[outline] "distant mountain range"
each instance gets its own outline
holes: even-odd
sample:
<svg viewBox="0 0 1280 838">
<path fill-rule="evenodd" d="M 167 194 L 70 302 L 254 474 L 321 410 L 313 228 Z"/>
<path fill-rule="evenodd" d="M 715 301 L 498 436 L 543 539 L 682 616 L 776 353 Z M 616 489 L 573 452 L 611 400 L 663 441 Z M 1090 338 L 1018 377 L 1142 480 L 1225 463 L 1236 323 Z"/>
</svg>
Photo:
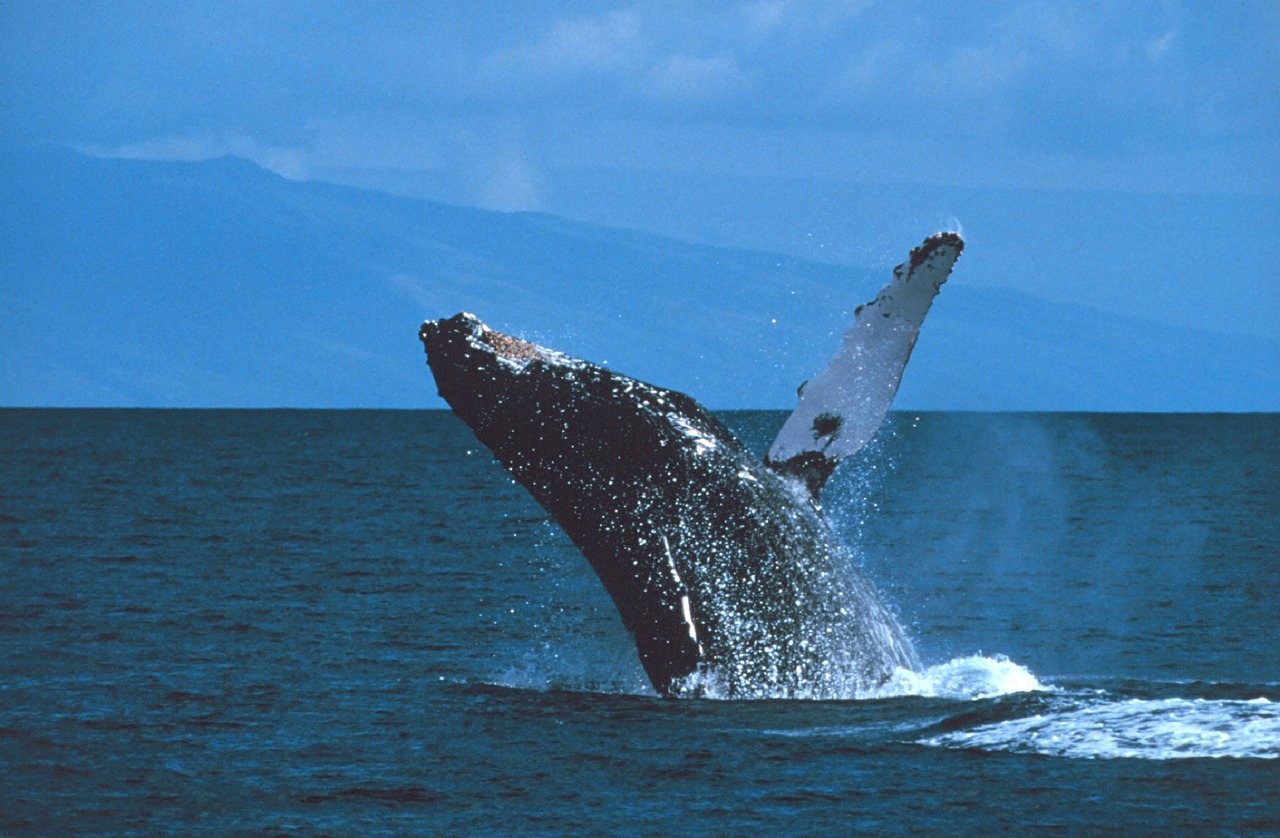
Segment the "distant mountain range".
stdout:
<svg viewBox="0 0 1280 838">
<path fill-rule="evenodd" d="M 63 150 L 0 151 L 0 272 L 1 406 L 172 406 L 441 407 L 415 334 L 421 320 L 471 310 L 491 325 L 690 394 L 712 407 L 791 407 L 796 386 L 820 368 L 838 343 L 856 305 L 873 297 L 888 275 L 759 252 L 705 246 L 541 215 L 468 209 L 330 184 L 288 181 L 237 158 L 190 163 L 94 159 Z M 910 409 L 1280 411 L 1280 341 L 1178 329 L 1011 292 L 965 288 L 963 257 L 928 320 L 904 380 L 897 406 Z"/>
</svg>

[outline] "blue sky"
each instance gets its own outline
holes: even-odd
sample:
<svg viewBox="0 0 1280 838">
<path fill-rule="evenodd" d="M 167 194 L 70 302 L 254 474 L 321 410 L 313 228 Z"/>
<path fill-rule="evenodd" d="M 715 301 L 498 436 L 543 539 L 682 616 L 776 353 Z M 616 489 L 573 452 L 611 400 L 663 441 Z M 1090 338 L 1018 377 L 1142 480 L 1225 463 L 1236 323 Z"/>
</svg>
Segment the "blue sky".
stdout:
<svg viewBox="0 0 1280 838">
<path fill-rule="evenodd" d="M 932 227 L 959 224 L 972 239 L 966 267 L 976 285 L 1016 284 L 1044 297 L 1144 310 L 1161 322 L 1280 336 L 1280 292 L 1256 239 L 1273 228 L 1280 183 L 1280 5 L 1274 2 L 914 2 L 753 0 L 739 3 L 599 3 L 74 2 L 5 0 L 0 9 L 0 138 L 11 143 L 57 143 L 105 156 L 192 160 L 235 153 L 291 178 L 402 186 L 401 191 L 494 209 L 547 211 L 727 244 L 761 243 L 807 256 L 814 229 L 836 228 L 817 214 L 774 211 L 822 192 L 830 206 L 857 199 L 856 186 L 928 187 L 944 197 L 873 239 L 888 266 Z M 1004 252 L 1044 228 L 1056 204 L 1044 190 L 1175 197 L 1180 220 L 1169 229 L 1179 248 L 1157 272 L 1172 281 L 1151 304 L 1153 278 L 1107 257 L 1062 275 L 1010 279 L 1010 269 L 983 265 L 981 253 Z M 1063 217 L 1062 225 L 1106 230 L 1081 239 L 1079 249 L 1115 254 L 1132 233 L 1138 249 L 1163 247 L 1148 214 L 1130 213 L 1121 202 L 1104 218 Z M 986 228 L 966 226 L 969 204 L 944 200 L 948 190 L 1004 190 L 1000 211 L 975 213 Z M 1040 219 L 1021 236 L 1001 237 L 1019 225 L 1019 195 L 1034 193 Z M 819 245 L 841 255 L 863 245 L 836 232 Z M 709 195 L 717 212 L 688 209 Z M 634 175 L 623 190 L 618 171 Z"/>
<path fill-rule="evenodd" d="M 563 166 L 649 168 L 876 182 L 1232 193 L 1280 190 L 1280 6 L 1273 2 L 793 2 L 764 0 L 742 3 L 275 3 L 63 2 L 8 0 L 0 7 L 3 132 L 11 141 L 50 141 L 121 154 L 178 157 L 239 153 L 296 178 L 327 167 L 382 166 L 453 170 L 470 179 L 474 202 L 507 209 L 540 208 L 540 172 Z"/>
</svg>

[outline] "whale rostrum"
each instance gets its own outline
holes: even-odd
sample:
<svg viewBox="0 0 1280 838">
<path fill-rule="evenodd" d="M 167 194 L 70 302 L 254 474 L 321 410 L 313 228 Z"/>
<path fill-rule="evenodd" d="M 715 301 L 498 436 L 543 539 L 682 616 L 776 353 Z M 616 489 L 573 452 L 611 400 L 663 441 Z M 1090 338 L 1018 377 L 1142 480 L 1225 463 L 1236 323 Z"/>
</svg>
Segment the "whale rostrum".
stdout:
<svg viewBox="0 0 1280 838">
<path fill-rule="evenodd" d="M 839 697 L 875 688 L 900 667 L 914 668 L 915 656 L 903 630 L 823 519 L 816 497 L 837 462 L 866 443 L 885 416 L 927 308 L 963 246 L 958 235 L 942 234 L 927 239 L 874 302 L 862 307 L 836 358 L 801 391 L 800 403 L 762 463 L 725 426 L 692 398 L 490 329 L 468 312 L 422 324 L 420 335 L 440 396 L 561 527 L 595 570 L 635 642 L 642 667 L 656 691 L 667 696 L 708 692 L 735 697 Z M 851 371 L 869 381 L 870 394 L 838 378 Z M 895 371 L 875 370 L 873 363 L 889 363 Z"/>
</svg>

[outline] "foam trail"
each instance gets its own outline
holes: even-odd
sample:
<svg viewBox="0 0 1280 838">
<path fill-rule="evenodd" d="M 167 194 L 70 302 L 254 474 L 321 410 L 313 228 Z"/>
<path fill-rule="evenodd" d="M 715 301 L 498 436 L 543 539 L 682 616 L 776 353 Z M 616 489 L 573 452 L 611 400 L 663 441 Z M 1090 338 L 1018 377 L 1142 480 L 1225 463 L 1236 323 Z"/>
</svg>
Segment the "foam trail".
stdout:
<svg viewBox="0 0 1280 838">
<path fill-rule="evenodd" d="M 1131 758 L 1158 760 L 1197 758 L 1280 758 L 1280 705 L 1263 698 L 1248 701 L 1187 699 L 1113 701 L 1060 712 L 1032 716 L 945 734 L 920 743 L 939 747 L 1040 754 L 1063 757 L 1100 759 Z"/>
</svg>

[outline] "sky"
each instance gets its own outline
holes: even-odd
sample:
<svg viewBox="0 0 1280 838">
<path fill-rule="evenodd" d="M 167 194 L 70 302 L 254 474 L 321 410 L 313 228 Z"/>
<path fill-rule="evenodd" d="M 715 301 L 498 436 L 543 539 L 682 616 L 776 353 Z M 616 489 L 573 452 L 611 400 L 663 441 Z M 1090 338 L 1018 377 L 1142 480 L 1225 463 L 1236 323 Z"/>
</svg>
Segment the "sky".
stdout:
<svg viewBox="0 0 1280 838">
<path fill-rule="evenodd" d="M 190 159 L 229 153 L 246 156 L 292 178 L 335 167 L 395 167 L 448 171 L 467 185 L 474 203 L 500 209 L 543 209 L 545 171 L 563 167 L 632 168 L 876 182 L 1224 193 L 1280 192 L 1280 5 L 1274 2 L 911 2 L 754 0 L 742 3 L 637 2 L 441 3 L 228 2 L 204 3 L 7 0 L 0 7 L 1 130 L 8 141 L 61 143 L 112 154 Z"/>
<path fill-rule="evenodd" d="M 995 191 L 1004 195 L 987 241 L 970 252 L 1016 246 L 996 229 L 1016 227 L 1020 195 L 1070 192 L 1177 197 L 1183 220 L 1174 226 L 1184 251 L 1168 256 L 1174 267 L 1198 259 L 1224 265 L 1272 227 L 1280 186 L 1280 2 L 1117 2 L 794 0 L 736 2 L 240 2 L 196 3 L 3 0 L 0 11 L 0 142 L 65 145 L 101 156 L 190 160 L 236 154 L 293 179 L 332 179 L 492 209 L 544 211 L 724 244 L 766 243 L 797 255 L 846 254 L 856 249 L 838 233 L 806 250 L 814 230 L 827 227 L 806 198 L 821 193 L 830 205 L 857 200 L 861 186 Z M 1190 274 L 1151 315 L 1167 324 L 1193 324 L 1196 298 L 1222 297 L 1212 319 L 1260 336 L 1280 335 L 1280 293 L 1257 256 L 1222 287 L 1214 270 Z M 1081 302 L 1113 296 L 1117 307 L 1143 308 L 1151 278 L 1119 267 L 1114 278 L 1090 264 L 1069 284 L 1056 276 L 1026 279 L 1029 292 Z M 890 266 L 927 232 L 914 219 L 880 259 Z M 1152 225 L 1120 204 L 1100 223 L 1124 237 L 1126 225 Z M 1201 216 L 1240 233 L 1199 239 L 1192 230 Z M 1007 281 L 1006 273 L 971 261 L 977 284 Z M 936 225 L 965 228 L 965 216 Z M 792 240 L 777 231 L 797 225 Z"/>
</svg>

